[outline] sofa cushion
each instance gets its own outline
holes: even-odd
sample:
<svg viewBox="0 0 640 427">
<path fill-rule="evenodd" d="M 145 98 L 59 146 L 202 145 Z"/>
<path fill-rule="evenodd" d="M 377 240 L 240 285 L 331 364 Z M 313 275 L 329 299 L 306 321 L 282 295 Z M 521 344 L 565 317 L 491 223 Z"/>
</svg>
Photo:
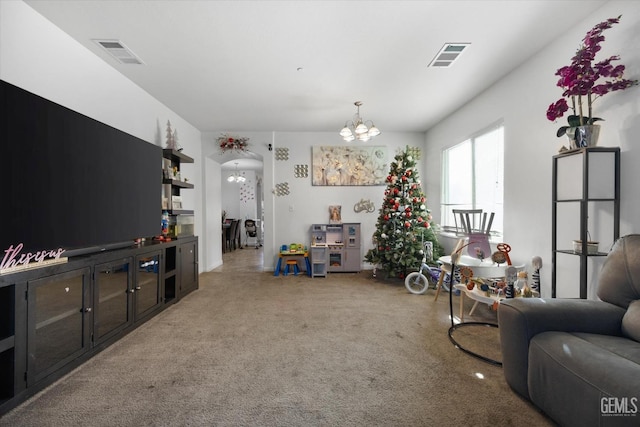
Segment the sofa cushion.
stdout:
<svg viewBox="0 0 640 427">
<path fill-rule="evenodd" d="M 640 235 L 635 234 L 622 237 L 616 241 L 606 259 L 601 270 L 597 290 L 598 297 L 602 300 L 619 306 L 626 309 L 632 301 L 640 299 Z"/>
<path fill-rule="evenodd" d="M 636 341 L 640 342 L 640 300 L 636 300 L 630 304 L 622 320 L 622 331 L 624 335 Z"/>
<path fill-rule="evenodd" d="M 618 356 L 628 360 L 636 364 L 638 369 L 640 369 L 640 344 L 622 337 L 587 333 L 573 333 L 571 334 L 587 342 L 596 346 L 600 349 L 612 353 L 611 357 Z"/>
<path fill-rule="evenodd" d="M 546 413 L 561 425 L 578 425 L 583 426 L 616 424 L 637 426 L 640 421 L 640 414 L 630 417 L 606 417 L 601 414 L 601 406 L 602 398 L 640 398 L 638 387 L 640 383 L 640 344 L 635 341 L 622 337 L 583 333 L 553 332 L 545 332 L 535 336 L 530 342 L 529 355 L 528 389 L 531 400 Z"/>
</svg>

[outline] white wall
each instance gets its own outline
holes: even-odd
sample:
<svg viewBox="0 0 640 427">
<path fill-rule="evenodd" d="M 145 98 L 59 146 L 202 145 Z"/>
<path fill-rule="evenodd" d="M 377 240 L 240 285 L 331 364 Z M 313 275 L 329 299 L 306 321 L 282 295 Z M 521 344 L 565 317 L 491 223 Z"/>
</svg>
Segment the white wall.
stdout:
<svg viewBox="0 0 640 427">
<path fill-rule="evenodd" d="M 21 1 L 0 1 L 0 78 L 24 89 L 154 144 L 165 147 L 164 138 L 167 120 L 171 122 L 173 128 L 178 130 L 179 142 L 185 153 L 195 158 L 195 164 L 185 164 L 181 172 L 199 189 L 202 183 L 200 161 L 200 132 L 184 120 L 132 82 Z M 195 209 L 195 234 L 200 235 L 202 231 L 202 192 L 198 190 L 190 191 L 186 190 L 182 193 L 185 209 Z M 114 164 L 117 165 L 117 153 L 114 153 Z M 157 218 L 160 225 L 161 211 Z"/>
<path fill-rule="evenodd" d="M 558 78 L 554 74 L 557 69 L 568 64 L 585 33 L 597 23 L 622 14 L 621 22 L 604 32 L 605 41 L 597 59 L 603 59 L 611 55 L 620 55 L 628 78 L 640 79 L 640 3 L 629 1 L 611 1 L 556 41 L 485 92 L 427 132 L 426 137 L 426 189 L 436 221 L 440 219 L 440 158 L 442 149 L 456 144 L 493 122 L 503 118 L 505 127 L 505 219 L 503 240 L 512 246 L 511 258 L 516 263 L 530 263 L 532 256 L 538 255 L 543 258 L 542 281 L 543 296 L 551 296 L 551 199 L 552 157 L 566 141 L 555 136 L 558 127 L 566 123 L 565 117 L 557 123 L 548 122 L 545 115 L 547 107 L 561 97 L 562 90 L 555 86 Z M 640 163 L 640 86 L 625 91 L 610 93 L 595 102 L 595 115 L 603 119 L 599 146 L 619 146 L 621 150 L 621 235 L 640 232 L 640 200 L 637 196 L 636 184 L 640 177 L 640 172 L 636 165 Z M 602 259 L 592 259 L 590 289 L 590 298 L 594 297 L 593 287 Z M 577 287 L 564 288 L 558 283 L 558 296 L 577 297 Z M 566 266 L 565 275 L 578 276 L 578 270 L 573 266 Z M 565 266 L 558 264 L 561 273 Z"/>
<path fill-rule="evenodd" d="M 223 241 L 220 220 L 221 222 L 221 175 L 220 164 L 208 157 L 202 155 L 203 163 L 203 196 L 204 200 L 202 213 L 203 219 L 203 230 L 201 236 L 204 241 L 204 246 L 200 253 L 201 266 L 204 271 L 209 271 L 222 265 L 222 245 Z"/>
</svg>

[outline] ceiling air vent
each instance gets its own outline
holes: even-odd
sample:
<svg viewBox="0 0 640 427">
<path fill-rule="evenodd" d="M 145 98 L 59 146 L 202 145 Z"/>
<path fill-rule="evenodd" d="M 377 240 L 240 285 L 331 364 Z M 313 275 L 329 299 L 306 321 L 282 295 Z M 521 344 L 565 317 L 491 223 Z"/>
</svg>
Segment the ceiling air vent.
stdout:
<svg viewBox="0 0 640 427">
<path fill-rule="evenodd" d="M 443 68 L 450 67 L 461 54 L 469 47 L 470 43 L 446 43 L 441 49 L 429 65 L 429 67 L 434 67 Z"/>
<path fill-rule="evenodd" d="M 118 40 L 100 40 L 94 39 L 93 41 L 96 43 L 111 55 L 119 62 L 123 64 L 144 64 L 129 48 L 127 48 L 124 44 Z"/>
</svg>

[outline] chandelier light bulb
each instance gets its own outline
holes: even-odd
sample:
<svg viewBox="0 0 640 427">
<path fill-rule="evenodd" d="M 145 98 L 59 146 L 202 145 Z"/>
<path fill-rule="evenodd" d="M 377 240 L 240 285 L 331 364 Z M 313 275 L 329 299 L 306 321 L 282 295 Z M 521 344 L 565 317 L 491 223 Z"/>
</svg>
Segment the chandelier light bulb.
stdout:
<svg viewBox="0 0 640 427">
<path fill-rule="evenodd" d="M 358 134 L 364 134 L 368 132 L 368 130 L 367 126 L 363 123 L 359 123 L 356 127 L 355 129 L 355 133 Z"/>
<path fill-rule="evenodd" d="M 340 132 L 340 136 L 345 137 L 353 136 L 351 131 L 347 126 L 347 124 L 345 124 L 345 126 Z"/>
</svg>

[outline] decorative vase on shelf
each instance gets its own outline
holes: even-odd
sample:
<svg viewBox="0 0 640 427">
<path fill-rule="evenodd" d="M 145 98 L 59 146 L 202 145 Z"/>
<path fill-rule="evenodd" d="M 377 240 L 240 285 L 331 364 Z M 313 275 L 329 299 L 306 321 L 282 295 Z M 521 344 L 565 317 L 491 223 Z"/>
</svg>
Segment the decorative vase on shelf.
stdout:
<svg viewBox="0 0 640 427">
<path fill-rule="evenodd" d="M 587 147 L 592 147 L 597 146 L 600 130 L 600 125 L 582 125 L 584 126 L 571 127 L 566 130 L 566 134 L 570 141 L 570 149 L 577 149 Z"/>
</svg>

